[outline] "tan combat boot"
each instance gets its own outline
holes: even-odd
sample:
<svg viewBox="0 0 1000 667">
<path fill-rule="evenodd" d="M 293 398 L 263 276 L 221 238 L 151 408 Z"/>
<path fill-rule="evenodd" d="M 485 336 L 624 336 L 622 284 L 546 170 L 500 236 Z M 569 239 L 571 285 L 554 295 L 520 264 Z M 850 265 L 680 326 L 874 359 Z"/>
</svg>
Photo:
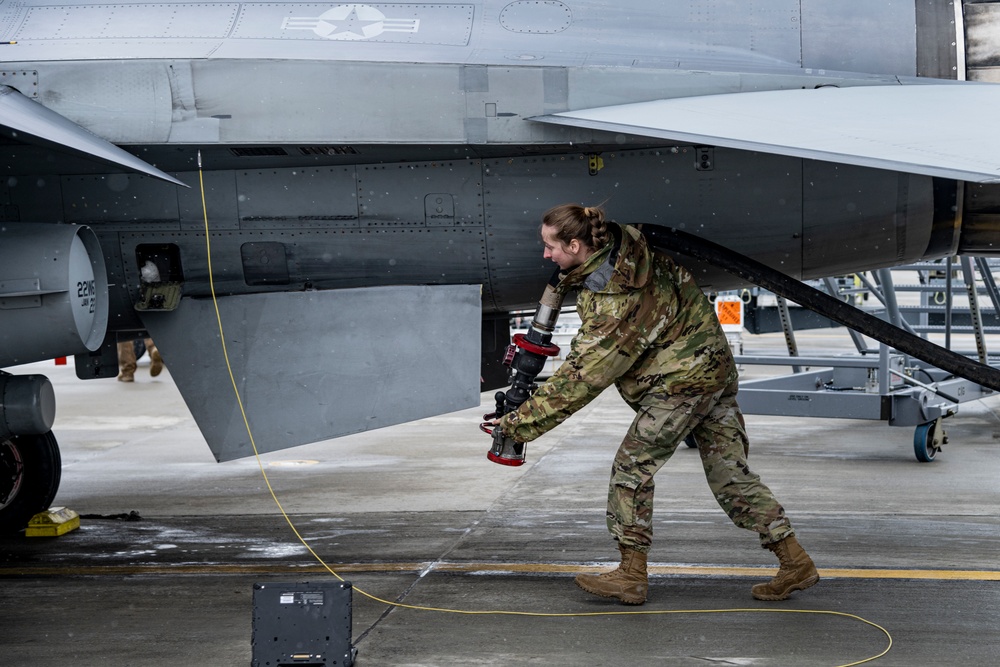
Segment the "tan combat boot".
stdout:
<svg viewBox="0 0 1000 667">
<path fill-rule="evenodd" d="M 578 586 L 589 593 L 603 597 L 615 597 L 623 604 L 638 605 L 645 603 L 648 591 L 647 566 L 647 554 L 630 547 L 619 545 L 622 561 L 615 570 L 597 575 L 581 574 L 574 579 Z"/>
<path fill-rule="evenodd" d="M 163 368 L 163 363 L 162 358 L 157 349 L 150 339 L 147 339 L 146 343 L 147 349 L 149 352 L 151 361 L 150 368 L 150 373 L 151 377 L 157 377 L 161 372 Z"/>
<path fill-rule="evenodd" d="M 786 599 L 794 591 L 808 588 L 819 582 L 819 576 L 812 560 L 799 544 L 793 534 L 776 543 L 766 545 L 766 548 L 776 554 L 780 563 L 780 568 L 776 576 L 769 583 L 753 585 L 752 590 L 752 596 L 758 600 L 777 601 Z"/>
<path fill-rule="evenodd" d="M 121 365 L 119 376 L 116 378 L 121 382 L 134 382 L 134 373 L 136 369 L 136 364 L 133 362 L 126 362 Z"/>
<path fill-rule="evenodd" d="M 120 369 L 120 373 L 117 379 L 122 382 L 134 382 L 134 373 L 136 369 L 136 363 L 133 345 L 132 341 L 124 341 L 117 344 L 118 357 Z"/>
</svg>

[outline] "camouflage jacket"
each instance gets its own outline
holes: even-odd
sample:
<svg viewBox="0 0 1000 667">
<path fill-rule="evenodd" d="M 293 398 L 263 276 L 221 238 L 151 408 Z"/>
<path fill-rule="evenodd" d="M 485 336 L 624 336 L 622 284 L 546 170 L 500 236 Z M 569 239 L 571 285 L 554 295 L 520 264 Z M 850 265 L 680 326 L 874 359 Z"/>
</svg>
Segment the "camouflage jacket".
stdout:
<svg viewBox="0 0 1000 667">
<path fill-rule="evenodd" d="M 557 290 L 564 293 L 578 288 L 577 309 L 582 323 L 564 362 L 547 382 L 541 385 L 518 410 L 505 416 L 499 425 L 505 434 L 520 442 L 531 441 L 555 427 L 614 383 L 622 396 L 633 407 L 654 404 L 667 395 L 702 395 L 718 391 L 738 378 L 731 350 L 711 305 L 688 271 L 667 257 L 650 249 L 643 235 L 632 226 L 609 225 L 616 240 L 561 277 Z"/>
</svg>

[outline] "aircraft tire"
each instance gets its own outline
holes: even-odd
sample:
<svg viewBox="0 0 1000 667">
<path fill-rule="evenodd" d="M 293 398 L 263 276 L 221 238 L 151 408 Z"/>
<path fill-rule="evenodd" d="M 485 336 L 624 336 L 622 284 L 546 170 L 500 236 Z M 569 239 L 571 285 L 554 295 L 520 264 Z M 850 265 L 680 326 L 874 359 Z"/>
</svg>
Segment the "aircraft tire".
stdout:
<svg viewBox="0 0 1000 667">
<path fill-rule="evenodd" d="M 0 534 L 12 534 L 24 529 L 33 515 L 48 508 L 56 495 L 61 477 L 61 458 L 57 441 L 50 431 L 41 435 L 19 435 L 0 438 Z"/>
</svg>

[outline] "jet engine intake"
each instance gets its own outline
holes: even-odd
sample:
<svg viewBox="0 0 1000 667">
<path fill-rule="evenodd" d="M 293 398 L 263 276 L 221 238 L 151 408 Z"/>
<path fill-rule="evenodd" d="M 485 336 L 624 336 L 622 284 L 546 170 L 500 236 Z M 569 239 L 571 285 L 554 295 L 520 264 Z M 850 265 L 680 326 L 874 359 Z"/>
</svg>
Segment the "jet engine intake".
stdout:
<svg viewBox="0 0 1000 667">
<path fill-rule="evenodd" d="M 4 223 L 0 228 L 0 367 L 4 367 L 94 351 L 102 344 L 107 330 L 109 309 L 108 284 L 103 253 L 94 231 L 84 226 L 53 224 Z"/>
</svg>

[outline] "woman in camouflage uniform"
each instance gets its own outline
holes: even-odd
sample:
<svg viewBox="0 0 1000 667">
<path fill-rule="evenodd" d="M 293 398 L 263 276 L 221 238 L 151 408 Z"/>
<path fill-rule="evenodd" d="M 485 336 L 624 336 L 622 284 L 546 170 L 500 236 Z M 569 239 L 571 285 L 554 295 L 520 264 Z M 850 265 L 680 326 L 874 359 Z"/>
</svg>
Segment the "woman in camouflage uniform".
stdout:
<svg viewBox="0 0 1000 667">
<path fill-rule="evenodd" d="M 762 546 L 777 554 L 781 569 L 771 582 L 754 586 L 751 595 L 760 600 L 781 600 L 816 583 L 820 579 L 810 558 L 799 545 L 782 507 L 747 464 L 748 442 L 742 416 L 735 400 L 738 387 L 735 361 L 710 303 L 690 275 L 667 256 L 653 252 L 637 228 L 606 223 L 602 208 L 566 204 L 547 211 L 541 228 L 545 257 L 557 263 L 562 271 L 557 289 L 561 294 L 578 289 L 577 306 L 582 324 L 561 367 L 521 407 L 498 421 L 504 435 L 520 442 L 531 441 L 559 424 L 613 384 L 637 414 L 616 455 L 609 488 L 607 523 L 622 555 L 617 569 L 598 575 L 580 574 L 575 581 L 585 591 L 629 604 L 643 604 L 647 595 L 646 557 L 652 541 L 653 476 L 689 433 L 696 440 L 709 485 L 716 499 L 737 526 L 758 532 Z"/>
</svg>

